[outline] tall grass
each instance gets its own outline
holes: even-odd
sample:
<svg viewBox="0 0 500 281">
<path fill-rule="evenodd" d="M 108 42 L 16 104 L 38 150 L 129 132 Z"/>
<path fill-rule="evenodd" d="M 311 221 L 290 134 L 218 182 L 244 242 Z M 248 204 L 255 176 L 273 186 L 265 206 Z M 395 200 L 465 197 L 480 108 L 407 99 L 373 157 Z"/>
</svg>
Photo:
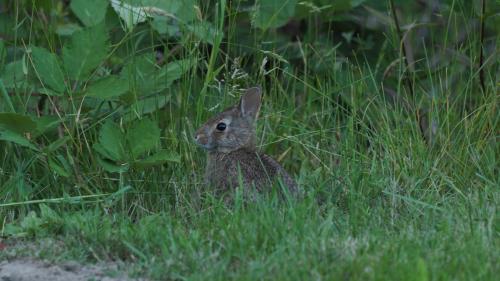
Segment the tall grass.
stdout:
<svg viewBox="0 0 500 281">
<path fill-rule="evenodd" d="M 10 144 L 0 143 L 0 220 L 4 228 L 0 233 L 34 238 L 51 237 L 66 242 L 54 259 L 70 257 L 88 261 L 103 259 L 123 259 L 135 263 L 137 271 L 161 279 L 303 280 L 307 279 L 396 280 L 492 280 L 500 271 L 498 264 L 500 248 L 498 207 L 500 203 L 498 157 L 498 59 L 484 66 L 485 90 L 481 91 L 475 65 L 465 67 L 457 58 L 462 56 L 473 57 L 478 52 L 476 35 L 472 34 L 461 47 L 457 47 L 445 66 L 431 70 L 431 58 L 440 51 L 430 45 L 426 55 L 409 76 L 402 62 L 395 80 L 387 82 L 383 76 L 384 70 L 357 56 L 347 62 L 339 61 L 325 77 L 313 74 L 307 59 L 314 50 L 303 43 L 302 52 L 303 68 L 293 68 L 278 59 L 280 50 L 265 52 L 261 38 L 255 38 L 253 45 L 243 46 L 231 30 L 237 28 L 234 14 L 220 8 L 217 21 L 221 26 L 226 19 L 228 31 L 220 43 L 207 50 L 192 42 L 185 43 L 181 55 L 201 62 L 169 89 L 159 94 L 171 97 L 171 102 L 153 116 L 163 128 L 162 145 L 181 154 L 183 161 L 143 171 L 131 170 L 125 173 L 106 173 L 99 166 L 91 146 L 97 139 L 99 125 L 112 115 L 103 115 L 97 124 L 85 124 L 78 120 L 80 106 L 75 103 L 73 112 L 65 112 L 65 123 L 72 138 L 63 151 L 71 162 L 72 176 L 65 178 L 52 173 L 37 154 Z M 280 200 L 271 194 L 264 194 L 259 200 L 226 205 L 201 184 L 205 155 L 192 141 L 193 132 L 202 121 L 237 100 L 237 90 L 254 85 L 263 85 L 264 102 L 258 128 L 261 149 L 279 160 L 298 181 L 305 193 L 304 200 Z M 388 36 L 377 61 L 397 59 L 390 50 L 399 50 L 397 36 Z M 146 38 L 155 36 L 130 32 L 120 44 L 126 44 L 133 55 Z M 43 32 L 49 45 L 58 46 L 51 31 L 45 30 L 35 18 L 23 18 L 32 24 L 33 32 Z M 255 50 L 253 55 L 238 61 L 233 55 L 239 47 Z M 28 93 L 20 93 L 24 111 L 33 102 Z M 414 95 L 410 96 L 403 77 L 412 78 Z M 383 86 L 391 82 L 396 88 L 395 96 L 388 95 Z M 455 29 L 453 18 L 469 14 L 450 14 L 448 25 Z M 261 68 L 265 59 L 271 67 Z M 46 249 L 48 257 L 56 250 Z"/>
</svg>

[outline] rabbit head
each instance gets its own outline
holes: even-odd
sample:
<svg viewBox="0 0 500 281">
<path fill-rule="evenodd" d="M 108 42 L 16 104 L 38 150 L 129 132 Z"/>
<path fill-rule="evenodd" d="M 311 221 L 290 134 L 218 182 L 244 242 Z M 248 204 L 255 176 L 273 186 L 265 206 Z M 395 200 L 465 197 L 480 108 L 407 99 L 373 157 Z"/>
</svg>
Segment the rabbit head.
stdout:
<svg viewBox="0 0 500 281">
<path fill-rule="evenodd" d="M 210 152 L 217 152 L 228 153 L 243 148 L 252 150 L 255 149 L 256 136 L 255 129 L 255 122 L 258 116 L 261 104 L 261 100 L 262 92 L 260 87 L 254 87 L 246 90 L 242 96 L 238 104 L 223 111 L 210 119 L 195 132 L 195 140 L 198 145 Z"/>
</svg>

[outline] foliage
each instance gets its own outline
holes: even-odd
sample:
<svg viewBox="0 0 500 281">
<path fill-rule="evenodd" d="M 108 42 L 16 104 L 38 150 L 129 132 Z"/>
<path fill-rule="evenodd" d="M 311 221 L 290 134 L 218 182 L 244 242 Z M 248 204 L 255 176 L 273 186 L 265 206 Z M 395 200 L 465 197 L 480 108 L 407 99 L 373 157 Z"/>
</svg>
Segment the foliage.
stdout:
<svg viewBox="0 0 500 281">
<path fill-rule="evenodd" d="M 498 219 L 497 210 L 499 195 L 498 147 L 499 26 L 499 6 L 488 0 L 483 10 L 478 1 L 340 0 L 238 0 L 234 1 L 84 0 L 9 0 L 0 2 L 0 216 L 2 236 L 37 238 L 61 235 L 75 256 L 87 259 L 123 259 L 141 263 L 153 277 L 176 279 L 253 279 L 345 279 L 364 280 L 489 279 L 498 274 Z M 195 147 L 191 136 L 199 124 L 235 101 L 244 88 L 260 84 L 264 90 L 264 102 L 257 130 L 260 148 L 280 161 L 298 180 L 306 195 L 302 201 L 287 201 L 268 193 L 251 204 L 236 200 L 232 206 L 215 197 L 202 185 L 205 153 Z"/>
</svg>

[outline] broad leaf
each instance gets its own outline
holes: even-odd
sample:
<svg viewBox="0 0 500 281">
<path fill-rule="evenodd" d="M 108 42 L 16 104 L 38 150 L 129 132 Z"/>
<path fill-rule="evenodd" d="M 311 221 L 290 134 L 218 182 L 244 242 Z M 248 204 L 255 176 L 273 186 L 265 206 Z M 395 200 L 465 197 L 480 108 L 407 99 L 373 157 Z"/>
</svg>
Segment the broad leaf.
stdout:
<svg viewBox="0 0 500 281">
<path fill-rule="evenodd" d="M 123 164 L 119 165 L 105 159 L 101 159 L 100 157 L 97 157 L 97 161 L 101 166 L 103 169 L 109 172 L 125 172 L 128 170 L 129 166 L 128 164 Z"/>
<path fill-rule="evenodd" d="M 37 124 L 33 121 L 31 117 L 15 113 L 11 113 L 1 112 L 0 115 L 0 129 L 7 130 L 19 134 L 21 134 L 35 130 Z"/>
<path fill-rule="evenodd" d="M 41 204 L 39 205 L 40 209 L 40 217 L 46 221 L 47 222 L 53 224 L 57 224 L 62 223 L 63 220 L 62 219 L 60 215 L 54 210 L 49 207 L 45 204 Z"/>
<path fill-rule="evenodd" d="M 104 20 L 108 4 L 108 0 L 72 0 L 70 6 L 71 9 L 80 20 L 87 26 L 93 26 L 100 23 Z"/>
<path fill-rule="evenodd" d="M 173 81 L 177 80 L 185 73 L 194 65 L 194 60 L 185 59 L 184 60 L 180 60 L 174 61 L 169 63 L 161 69 L 160 74 L 161 79 L 165 80 L 168 86 L 166 87 L 170 86 Z"/>
<path fill-rule="evenodd" d="M 100 143 L 96 143 L 93 145 L 93 149 L 104 159 L 110 159 L 110 161 L 118 161 L 118 159 L 115 160 L 115 159 L 117 156 L 112 154 L 105 149 Z"/>
<path fill-rule="evenodd" d="M 255 5 L 255 9 L 253 17 L 253 24 L 254 26 L 265 30 L 269 28 L 276 28 L 284 25 L 288 22 L 290 18 L 294 16 L 297 0 L 258 0 Z"/>
<path fill-rule="evenodd" d="M 147 19 L 147 14 L 143 6 L 134 6 L 129 4 L 130 1 L 116 0 L 110 0 L 112 7 L 118 15 L 125 23 L 126 27 L 130 30 L 137 24 L 143 22 Z"/>
<path fill-rule="evenodd" d="M 333 16 L 333 13 L 342 13 L 350 10 L 360 5 L 367 0 L 334 0 L 336 1 L 328 0 L 314 0 L 310 1 L 299 1 L 295 12 L 294 19 L 306 18 L 312 15 L 325 18 Z M 382 6 L 386 4 L 382 1 L 371 1 L 374 3 L 382 3 Z M 342 17 L 336 17 L 331 20 L 337 20 Z M 385 5 L 384 7 L 380 9 L 385 9 Z"/>
<path fill-rule="evenodd" d="M 187 29 L 193 33 L 195 37 L 201 40 L 202 41 L 213 45 L 214 44 L 214 40 L 217 36 L 217 30 L 213 25 L 213 24 L 207 21 L 202 21 L 204 22 L 199 22 L 195 24 L 191 24 L 187 26 Z"/>
<path fill-rule="evenodd" d="M 80 25 L 72 23 L 65 23 L 67 24 L 63 24 L 57 25 L 55 32 L 59 35 L 62 36 L 69 36 L 73 34 L 75 32 L 82 30 L 82 28 Z"/>
<path fill-rule="evenodd" d="M 11 131 L 4 131 L 0 130 L 0 140 L 2 140 L 15 143 L 19 145 L 27 147 L 36 151 L 38 151 L 38 148 L 27 139 L 21 135 L 18 134 Z"/>
<path fill-rule="evenodd" d="M 156 65 L 155 58 L 154 54 L 149 53 L 140 56 L 132 57 L 122 69 L 119 76 L 123 79 L 129 78 L 130 82 L 131 89 L 135 89 L 138 94 L 142 94 L 146 95 L 151 94 L 155 86 L 155 82 L 159 66 Z"/>
<path fill-rule="evenodd" d="M 148 7 L 154 7 L 164 12 L 162 13 L 157 13 L 154 15 L 162 15 L 167 17 L 171 17 L 173 16 L 180 21 L 184 23 L 194 20 L 196 16 L 195 11 L 195 5 L 198 3 L 194 0 L 185 0 L 181 1 L 175 0 L 128 0 L 132 3 L 136 3 Z"/>
<path fill-rule="evenodd" d="M 52 90 L 51 89 L 46 87 L 42 88 L 38 88 L 37 86 L 37 91 L 42 94 L 44 94 L 50 96 L 62 96 L 63 94 L 63 93 Z"/>
<path fill-rule="evenodd" d="M 161 68 L 156 64 L 154 54 L 151 53 L 136 57 L 129 61 L 121 71 L 120 76 L 123 79 L 129 79 L 131 84 L 131 89 L 135 91 L 138 95 L 147 95 L 159 92 L 169 87 L 172 83 L 174 81 L 178 79 L 187 71 L 191 68 L 193 61 L 191 60 L 181 60 L 172 62 Z"/>
<path fill-rule="evenodd" d="M 127 132 L 126 138 L 130 149 L 132 158 L 136 159 L 143 154 L 157 145 L 160 139 L 160 130 L 155 122 L 145 118 L 135 122 L 132 126 Z"/>
<path fill-rule="evenodd" d="M 195 10 L 196 0 L 185 0 L 181 1 L 171 0 L 110 0 L 112 6 L 115 11 L 124 22 L 126 26 L 129 30 L 139 23 L 144 22 L 149 17 L 156 17 L 160 16 L 166 18 L 174 18 L 182 23 L 186 23 L 196 18 Z"/>
<path fill-rule="evenodd" d="M 23 58 L 13 62 L 7 64 L 5 67 L 1 77 L 6 88 L 25 88 L 29 86 L 29 82 L 27 80 L 27 74 L 28 72 L 24 57 Z"/>
<path fill-rule="evenodd" d="M 38 117 L 35 121 L 36 125 L 36 129 L 33 133 L 33 137 L 35 138 L 43 134 L 48 131 L 52 131 L 57 128 L 57 127 L 60 123 L 64 121 L 64 119 L 60 119 L 59 117 L 55 116 L 47 115 L 46 115 Z"/>
<path fill-rule="evenodd" d="M 65 45 L 63 49 L 63 60 L 66 71 L 71 79 L 79 80 L 86 79 L 93 70 L 100 65 L 107 55 L 109 46 L 108 37 L 104 24 L 100 24 L 93 27 L 83 29 L 72 34 L 70 42 Z"/>
<path fill-rule="evenodd" d="M 160 165 L 166 162 L 175 162 L 179 163 L 180 161 L 180 155 L 175 152 L 162 149 L 153 155 L 142 160 L 136 161 L 134 165 L 141 168 L 146 168 L 151 166 Z"/>
<path fill-rule="evenodd" d="M 101 128 L 99 132 L 99 144 L 94 145 L 94 149 L 105 157 L 110 159 L 116 161 L 124 160 L 125 156 L 124 151 L 124 137 L 121 131 L 119 126 L 113 122 L 107 121 Z"/>
<path fill-rule="evenodd" d="M 65 89 L 65 85 L 64 76 L 59 63 L 57 56 L 43 48 L 36 47 L 32 47 L 32 55 L 34 67 L 36 73 L 40 78 L 44 85 L 59 93 L 63 93 Z"/>
<path fill-rule="evenodd" d="M 151 24 L 152 28 L 158 32 L 160 34 L 165 34 L 171 37 L 178 36 L 180 35 L 180 31 L 179 24 L 171 19 L 164 17 L 156 16 L 152 18 Z"/>
<path fill-rule="evenodd" d="M 111 99 L 119 96 L 123 94 L 128 91 L 129 87 L 128 81 L 114 75 L 110 75 L 95 82 L 88 87 L 85 94 L 90 97 L 94 97 L 102 99 Z"/>
<path fill-rule="evenodd" d="M 162 108 L 171 100 L 171 95 L 153 95 L 153 96 L 142 99 L 134 103 L 133 106 L 126 110 L 123 115 L 123 120 L 129 122 L 127 121 L 132 121 L 145 114 L 153 112 Z"/>
</svg>

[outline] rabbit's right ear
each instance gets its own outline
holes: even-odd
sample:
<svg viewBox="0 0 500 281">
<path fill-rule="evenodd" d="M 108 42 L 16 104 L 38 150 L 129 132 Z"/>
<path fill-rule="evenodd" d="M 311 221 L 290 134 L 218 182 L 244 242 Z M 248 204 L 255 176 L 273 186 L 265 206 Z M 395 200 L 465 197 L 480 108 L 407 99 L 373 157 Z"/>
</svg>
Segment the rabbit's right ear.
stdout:
<svg viewBox="0 0 500 281">
<path fill-rule="evenodd" d="M 253 120 L 257 119 L 260 109 L 262 92 L 261 88 L 257 86 L 247 89 L 241 98 L 240 103 L 240 109 L 242 116 L 246 118 L 249 117 Z"/>
</svg>

